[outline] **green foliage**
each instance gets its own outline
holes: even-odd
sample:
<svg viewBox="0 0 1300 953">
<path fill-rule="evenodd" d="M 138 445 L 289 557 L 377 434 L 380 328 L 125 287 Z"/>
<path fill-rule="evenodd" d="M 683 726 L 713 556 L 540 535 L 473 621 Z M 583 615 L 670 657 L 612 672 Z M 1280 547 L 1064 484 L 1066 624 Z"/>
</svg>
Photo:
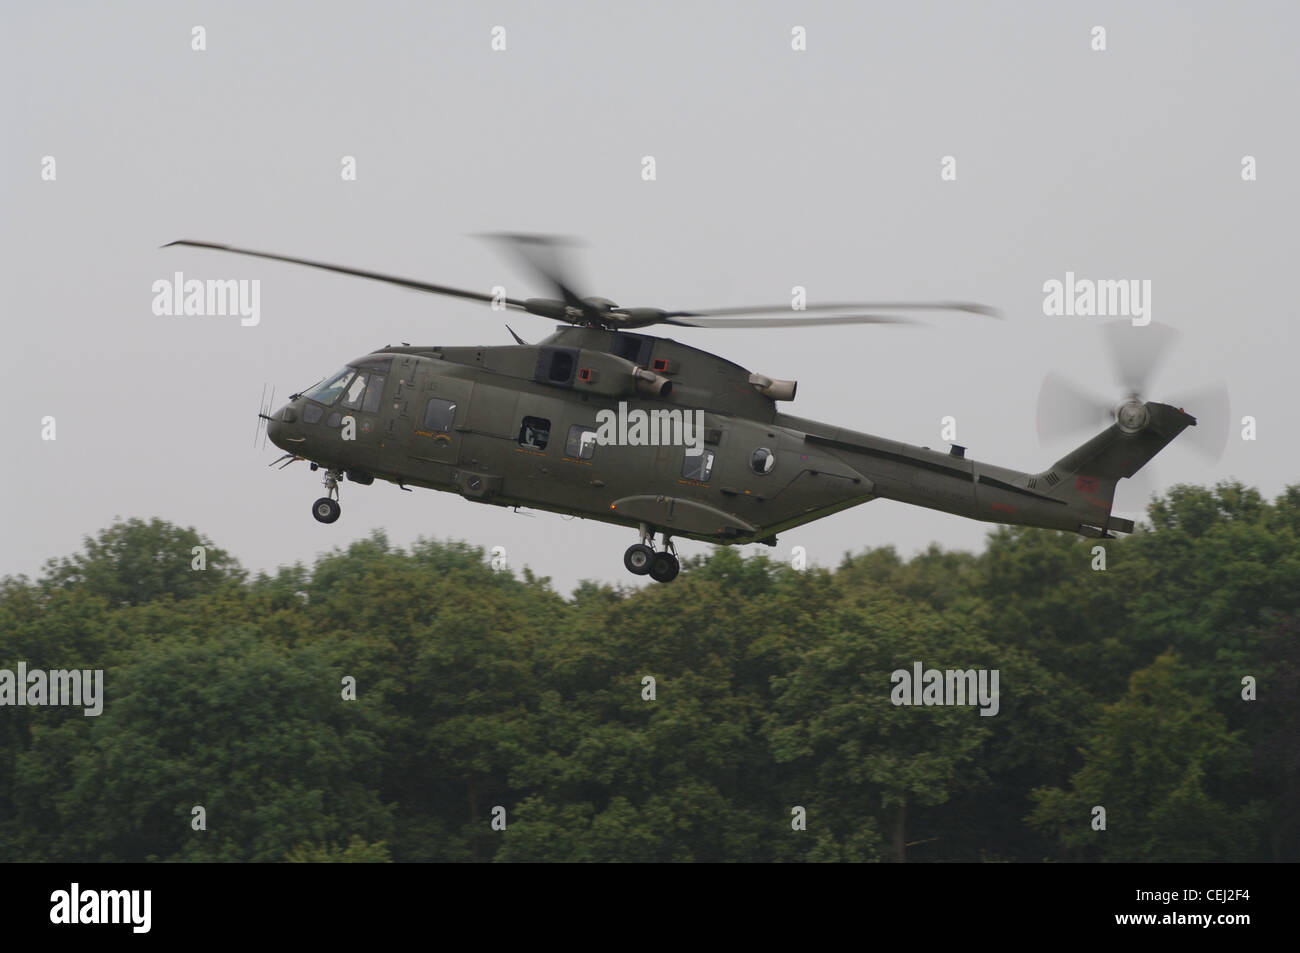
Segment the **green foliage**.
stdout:
<svg viewBox="0 0 1300 953">
<path fill-rule="evenodd" d="M 1084 765 L 1072 778 L 1071 790 L 1041 789 L 1033 792 L 1038 804 L 1030 823 L 1057 830 L 1063 844 L 1089 855 L 1117 861 L 1187 861 L 1242 860 L 1251 858 L 1260 834 L 1260 804 L 1251 798 L 1241 804 L 1242 791 L 1248 792 L 1249 753 L 1238 734 L 1228 730 L 1225 717 L 1213 711 L 1209 702 L 1177 689 L 1178 659 L 1167 653 L 1132 677 L 1127 695 L 1104 708 L 1084 750 Z M 1106 830 L 1094 831 L 1088 823 L 1096 806 L 1106 809 Z"/>
<path fill-rule="evenodd" d="M 346 847 L 323 844 L 302 844 L 290 851 L 285 860 L 292 863 L 383 863 L 392 861 L 386 842 L 380 841 L 369 845 L 359 835 L 353 835 Z"/>
<path fill-rule="evenodd" d="M 567 599 L 531 573 L 492 572 L 484 550 L 455 541 L 421 540 L 404 552 L 378 533 L 315 560 L 250 578 L 229 555 L 195 533 L 157 520 L 116 522 L 36 580 L 0 580 L 0 669 L 104 669 L 104 713 L 87 718 L 79 707 L 0 707 L 0 861 L 463 861 L 1298 860 L 1300 850 L 1300 486 L 1269 502 L 1239 483 L 1208 488 L 1177 487 L 1150 507 L 1151 524 L 1129 539 L 1099 541 L 1028 529 L 996 529 L 981 555 L 930 549 L 907 560 L 888 547 L 846 556 L 836 570 L 797 570 L 723 548 L 689 561 L 673 585 L 638 588 L 583 582 Z M 999 670 L 999 714 L 982 718 L 976 706 L 894 706 L 890 673 L 919 661 L 927 668 Z M 1107 808 L 1107 831 L 1091 829 L 1093 806 Z M 192 569 L 193 546 L 205 546 L 206 569 Z M 1258 701 L 1243 700 L 1243 678 L 1255 679 Z M 1105 546 L 1106 570 L 1093 571 L 1094 546 Z M 494 808 L 504 808 L 505 830 L 493 829 Z M 195 830 L 195 807 L 202 806 L 207 830 Z"/>
<path fill-rule="evenodd" d="M 48 589 L 74 588 L 104 598 L 111 605 L 139 605 L 169 595 L 179 601 L 213 590 L 230 581 L 242 581 L 244 574 L 230 555 L 199 536 L 193 528 L 180 528 L 155 518 L 146 523 L 138 519 L 117 523 L 94 538 L 85 538 L 85 552 L 68 558 L 47 562 L 41 586 Z M 193 571 L 194 547 L 206 547 L 204 571 Z"/>
</svg>

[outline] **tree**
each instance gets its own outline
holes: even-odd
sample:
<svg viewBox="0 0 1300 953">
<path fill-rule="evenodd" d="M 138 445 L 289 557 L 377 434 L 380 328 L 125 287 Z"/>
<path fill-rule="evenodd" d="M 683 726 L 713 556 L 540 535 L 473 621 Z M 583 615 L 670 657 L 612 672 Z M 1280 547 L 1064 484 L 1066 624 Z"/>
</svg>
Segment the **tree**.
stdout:
<svg viewBox="0 0 1300 953">
<path fill-rule="evenodd" d="M 147 522 L 134 518 L 124 522 L 118 521 L 95 537 L 85 537 L 85 551 L 67 558 L 47 561 L 41 583 L 46 589 L 78 588 L 107 600 L 110 605 L 139 605 L 169 595 L 179 602 L 231 582 L 242 582 L 246 575 L 232 556 L 203 539 L 193 528 L 181 528 L 156 518 Z M 195 547 L 202 547 L 202 569 L 195 568 Z"/>
<path fill-rule="evenodd" d="M 1071 779 L 1071 789 L 1041 788 L 1032 793 L 1038 804 L 1028 821 L 1057 834 L 1062 844 L 1076 856 L 1123 861 L 1216 861 L 1249 859 L 1258 839 L 1261 805 L 1255 800 L 1237 808 L 1228 802 L 1229 792 L 1240 790 L 1248 774 L 1249 756 L 1238 732 L 1229 731 L 1224 717 L 1213 710 L 1209 702 L 1178 688 L 1180 662 L 1173 653 L 1165 653 L 1150 666 L 1134 674 L 1125 698 L 1105 708 L 1084 749 L 1084 765 Z M 1105 808 L 1106 829 L 1093 830 L 1094 808 Z"/>
</svg>

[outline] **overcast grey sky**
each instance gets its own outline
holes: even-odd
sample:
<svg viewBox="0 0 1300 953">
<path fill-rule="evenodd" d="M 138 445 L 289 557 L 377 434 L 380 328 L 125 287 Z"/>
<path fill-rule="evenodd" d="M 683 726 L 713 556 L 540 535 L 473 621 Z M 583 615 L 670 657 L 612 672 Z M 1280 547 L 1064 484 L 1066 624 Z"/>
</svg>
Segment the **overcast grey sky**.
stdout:
<svg viewBox="0 0 1300 953">
<path fill-rule="evenodd" d="M 1153 317 L 1184 332 L 1150 396 L 1224 379 L 1235 415 L 1258 418 L 1258 441 L 1231 440 L 1216 466 L 1173 444 L 1153 462 L 1157 486 L 1237 477 L 1271 496 L 1297 478 L 1295 239 L 1300 101 L 1296 3 L 237 3 L 4 4 L 0 22 L 5 379 L 1 573 L 30 573 L 120 516 L 160 517 L 199 529 L 254 570 L 294 562 L 383 528 L 398 545 L 426 534 L 506 547 L 512 566 L 530 565 L 566 592 L 582 577 L 631 582 L 620 561 L 633 532 L 539 512 L 531 518 L 433 491 L 344 485 L 341 521 L 321 526 L 309 515 L 320 481 L 301 464 L 280 472 L 265 467 L 278 451 L 250 449 L 263 382 L 284 396 L 384 343 L 510 344 L 501 316 L 484 307 L 283 264 L 158 245 L 180 237 L 236 244 L 523 297 L 547 292 L 475 234 L 508 229 L 579 236 L 584 290 L 630 306 L 707 307 L 784 301 L 801 284 L 812 301 L 909 298 L 978 300 L 1004 309 L 1006 321 L 941 316 L 925 327 L 658 331 L 801 386 L 788 412 L 914 443 L 941 446 L 940 419 L 951 414 L 972 458 L 1038 471 L 1072 444 L 1038 445 L 1034 401 L 1049 369 L 1115 397 L 1094 319 L 1043 315 L 1043 282 L 1065 277 L 1150 279 Z M 823 566 L 866 546 L 980 548 L 989 525 L 878 500 L 781 536 L 778 559 L 800 544 Z M 155 316 L 151 284 L 180 270 L 189 278 L 260 278 L 262 318 Z M 534 342 L 554 328 L 543 318 L 512 315 L 511 326 Z M 40 439 L 44 416 L 57 418 L 57 440 Z M 356 157 L 356 181 L 340 177 L 342 156 Z M 955 156 L 957 180 L 941 181 L 941 160 Z M 645 155 L 656 157 L 657 181 L 640 177 Z M 1245 155 L 1256 157 L 1257 181 L 1242 181 Z M 791 50 L 793 27 L 806 28 L 806 51 Z M 491 49 L 493 26 L 505 27 L 506 51 Z M 1106 51 L 1092 50 L 1095 25 L 1106 28 Z M 193 27 L 205 28 L 206 50 L 192 50 Z M 56 179 L 42 180 L 44 157 L 54 157 Z M 683 541 L 684 556 L 709 548 Z"/>
</svg>

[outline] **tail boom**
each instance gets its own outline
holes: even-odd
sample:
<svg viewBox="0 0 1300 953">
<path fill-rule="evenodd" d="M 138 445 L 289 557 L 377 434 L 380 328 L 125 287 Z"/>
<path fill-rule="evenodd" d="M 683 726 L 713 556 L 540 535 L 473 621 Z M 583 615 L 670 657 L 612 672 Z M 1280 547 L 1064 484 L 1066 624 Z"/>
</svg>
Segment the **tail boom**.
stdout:
<svg viewBox="0 0 1300 953">
<path fill-rule="evenodd" d="M 840 429 L 809 426 L 812 422 L 786 417 L 777 422 L 797 426 L 806 442 L 831 451 L 870 481 L 875 496 L 944 511 L 987 522 L 1031 526 L 1075 532 L 1089 537 L 1110 537 L 1115 532 L 1133 532 L 1133 521 L 1111 515 L 1117 480 L 1131 476 L 1196 420 L 1176 407 L 1148 401 L 1146 419 L 1139 430 L 1127 430 L 1115 423 L 1040 473 L 1031 474 L 969 459 L 956 448 L 949 455 Z"/>
</svg>

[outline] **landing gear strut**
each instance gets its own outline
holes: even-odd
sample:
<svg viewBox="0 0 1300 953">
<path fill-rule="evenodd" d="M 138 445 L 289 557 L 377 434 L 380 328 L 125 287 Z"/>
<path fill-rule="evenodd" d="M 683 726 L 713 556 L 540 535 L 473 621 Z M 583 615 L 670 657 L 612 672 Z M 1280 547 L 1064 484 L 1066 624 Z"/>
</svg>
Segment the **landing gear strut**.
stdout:
<svg viewBox="0 0 1300 953">
<path fill-rule="evenodd" d="M 320 522 L 327 524 L 335 522 L 340 517 L 341 509 L 338 499 L 339 494 L 338 484 L 343 475 L 342 470 L 332 469 L 326 469 L 323 483 L 327 490 L 327 495 L 316 500 L 312 506 L 312 512 L 315 519 Z"/>
<path fill-rule="evenodd" d="M 680 572 L 680 565 L 670 535 L 666 532 L 662 532 L 663 550 L 656 552 L 649 543 L 653 542 L 654 530 L 645 524 L 640 525 L 641 542 L 628 548 L 624 556 L 625 567 L 635 575 L 648 575 L 657 582 L 664 583 L 672 581 Z"/>
</svg>

